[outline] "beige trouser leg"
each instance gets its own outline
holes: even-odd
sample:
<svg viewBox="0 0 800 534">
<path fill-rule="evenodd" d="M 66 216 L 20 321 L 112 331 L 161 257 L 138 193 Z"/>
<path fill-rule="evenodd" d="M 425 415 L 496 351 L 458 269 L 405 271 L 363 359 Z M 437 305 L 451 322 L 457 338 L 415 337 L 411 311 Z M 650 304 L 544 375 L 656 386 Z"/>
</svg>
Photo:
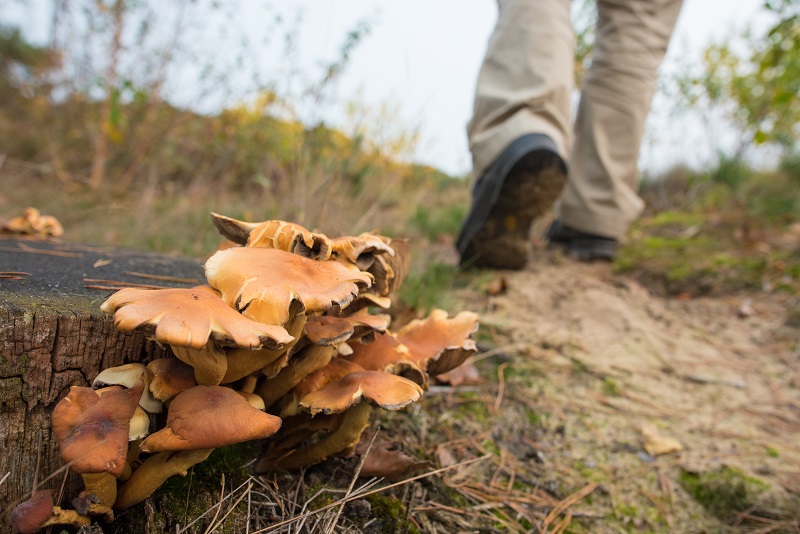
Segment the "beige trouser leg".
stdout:
<svg viewBox="0 0 800 534">
<path fill-rule="evenodd" d="M 570 102 L 573 85 L 574 39 L 569 20 L 569 0 L 498 0 L 499 15 L 478 80 L 473 117 L 468 127 L 474 177 L 480 177 L 486 169 L 514 139 L 529 133 L 544 133 L 552 137 L 562 154 L 569 154 L 570 177 L 561 201 L 560 216 L 565 224 L 579 230 L 610 237 L 620 237 L 641 211 L 642 203 L 636 193 L 638 179 L 637 163 L 644 124 L 655 87 L 657 69 L 662 60 L 680 8 L 681 0 L 598 0 L 597 38 L 592 64 L 588 72 L 575 125 L 575 146 L 571 147 Z"/>
<path fill-rule="evenodd" d="M 478 78 L 472 119 L 467 127 L 469 142 L 473 160 L 473 177 L 478 178 L 506 147 L 518 137 L 531 133 L 543 133 L 549 135 L 565 155 L 569 150 L 571 134 L 570 101 L 573 89 L 574 37 L 569 14 L 569 0 L 498 0 L 499 10 L 497 24 L 489 42 L 487 52 Z"/>
<path fill-rule="evenodd" d="M 638 196 L 638 158 L 646 118 L 656 85 L 657 70 L 663 58 L 681 6 L 681 0 L 598 0 L 598 16 L 595 48 L 585 82 L 575 124 L 575 142 L 569 159 L 570 177 L 560 203 L 560 217 L 564 224 L 578 230 L 615 238 L 621 237 L 634 219 L 640 215 L 644 204 Z"/>
</svg>

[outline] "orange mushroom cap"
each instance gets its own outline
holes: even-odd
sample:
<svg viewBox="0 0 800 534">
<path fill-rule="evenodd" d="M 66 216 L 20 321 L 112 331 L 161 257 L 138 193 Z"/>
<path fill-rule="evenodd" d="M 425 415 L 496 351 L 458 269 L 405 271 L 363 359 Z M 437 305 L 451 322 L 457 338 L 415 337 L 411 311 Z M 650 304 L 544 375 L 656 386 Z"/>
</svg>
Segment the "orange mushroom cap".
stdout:
<svg viewBox="0 0 800 534">
<path fill-rule="evenodd" d="M 344 342 L 352 336 L 355 330 L 353 324 L 345 319 L 333 316 L 313 316 L 308 318 L 305 328 L 305 333 L 311 343 L 318 345 L 333 345 Z"/>
<path fill-rule="evenodd" d="M 278 220 L 270 220 L 258 223 L 250 223 L 211 213 L 212 219 L 218 230 L 226 237 L 236 243 L 250 247 L 274 248 L 300 255 L 304 257 L 322 261 L 327 260 L 331 253 L 331 243 L 327 236 L 311 232 L 299 224 Z"/>
<path fill-rule="evenodd" d="M 448 318 L 447 312 L 442 310 L 433 310 L 426 319 L 418 320 L 412 320 L 397 333 L 399 342 L 407 346 L 410 353 L 422 368 L 427 369 L 428 374 L 432 376 L 444 373 L 458 366 L 462 363 L 477 350 L 476 343 L 471 337 L 478 329 L 478 317 L 476 313 L 465 311 L 461 312 L 452 318 Z"/>
<path fill-rule="evenodd" d="M 298 400 L 315 391 L 317 391 L 328 384 L 352 373 L 365 370 L 363 367 L 342 358 L 334 358 L 324 367 L 311 373 L 303 378 L 293 390 L 292 393 Z"/>
<path fill-rule="evenodd" d="M 321 412 L 325 414 L 340 413 L 358 402 L 363 398 L 385 409 L 392 410 L 399 410 L 415 400 L 419 399 L 423 392 L 422 388 L 415 383 L 402 377 L 378 371 L 356 371 L 330 383 L 318 390 L 303 397 L 300 401 L 300 405 L 309 409 L 312 415 Z"/>
<path fill-rule="evenodd" d="M 348 360 L 359 365 L 368 370 L 380 371 L 406 377 L 412 380 L 423 387 L 427 387 L 427 378 L 424 366 L 410 353 L 409 348 L 400 342 L 395 333 L 377 333 L 370 344 L 357 342 L 349 344 L 353 351 L 351 355 L 343 356 Z"/>
<path fill-rule="evenodd" d="M 205 263 L 205 270 L 209 283 L 221 292 L 224 300 L 249 318 L 268 324 L 285 324 L 291 316 L 302 312 L 315 313 L 345 308 L 358 294 L 360 288 L 369 287 L 373 277 L 367 273 L 352 271 L 338 262 L 312 260 L 277 249 L 244 247 L 218 251 Z"/>
<path fill-rule="evenodd" d="M 159 358 L 148 363 L 146 368 L 147 372 L 151 377 L 149 389 L 155 398 L 164 401 L 171 398 L 188 389 L 197 385 L 194 370 L 191 366 L 176 358 Z"/>
<path fill-rule="evenodd" d="M 349 236 L 336 238 L 331 240 L 332 259 L 343 261 L 348 261 L 363 271 L 370 268 L 374 262 L 375 256 L 385 254 L 392 256 L 395 254 L 394 250 L 383 241 L 379 236 L 368 233 L 363 233 L 358 236 Z"/>
<path fill-rule="evenodd" d="M 177 395 L 170 405 L 165 427 L 147 437 L 141 444 L 141 451 L 149 452 L 174 451 L 215 448 L 250 440 L 265 438 L 277 432 L 281 425 L 280 418 L 267 414 L 252 406 L 240 395 L 230 388 L 218 386 L 196 386 Z"/>
<path fill-rule="evenodd" d="M 375 260 L 367 270 L 375 279 L 371 292 L 381 296 L 387 296 L 397 290 L 407 276 L 410 266 L 410 248 L 409 241 L 405 239 L 393 239 L 383 236 L 379 237 L 394 251 L 394 255 L 384 254 L 375 256 Z"/>
<path fill-rule="evenodd" d="M 261 347 L 276 348 L 294 339 L 282 328 L 275 325 L 261 324 L 242 316 L 225 303 L 218 292 L 209 286 L 199 286 L 189 289 L 180 288 L 174 289 L 150 290 L 128 288 L 120 290 L 103 303 L 101 310 L 107 313 L 114 313 L 116 327 L 123 331 L 143 329 L 159 341 L 172 345 L 198 349 L 204 347 L 210 339 L 221 345 L 255 348 Z"/>
<path fill-rule="evenodd" d="M 52 427 L 59 444 L 59 451 L 64 461 L 70 464 L 71 469 L 77 473 L 93 473 L 108 472 L 117 477 L 121 475 L 124 467 L 128 448 L 130 421 L 134 413 L 143 390 L 143 382 L 139 381 L 130 389 L 113 386 L 100 397 L 93 388 L 73 386 L 68 395 L 57 404 L 52 413 Z"/>
</svg>

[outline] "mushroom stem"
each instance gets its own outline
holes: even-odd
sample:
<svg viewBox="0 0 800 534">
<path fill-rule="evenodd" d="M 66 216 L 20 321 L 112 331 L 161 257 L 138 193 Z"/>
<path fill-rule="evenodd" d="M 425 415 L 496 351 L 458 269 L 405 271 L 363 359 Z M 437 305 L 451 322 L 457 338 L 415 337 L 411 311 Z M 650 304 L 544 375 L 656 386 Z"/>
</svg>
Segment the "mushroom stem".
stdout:
<svg viewBox="0 0 800 534">
<path fill-rule="evenodd" d="M 215 386 L 221 384 L 227 370 L 227 359 L 223 350 L 218 347 L 213 343 L 209 342 L 204 348 L 196 349 L 171 345 L 172 350 L 176 357 L 194 368 L 195 379 L 197 384 Z"/>
<path fill-rule="evenodd" d="M 326 366 L 337 353 L 336 348 L 323 346 L 310 345 L 296 358 L 291 360 L 288 365 L 284 368 L 271 380 L 264 380 L 256 392 L 264 399 L 265 405 L 269 407 L 290 391 L 307 375 Z"/>
<path fill-rule="evenodd" d="M 264 368 L 280 359 L 285 354 L 290 353 L 300 339 L 306 322 L 306 316 L 301 314 L 290 319 L 285 326 L 286 330 L 294 339 L 280 349 L 268 350 L 270 349 L 252 350 L 239 348 L 226 350 L 227 368 L 221 383 L 227 384 L 245 377 Z"/>
<path fill-rule="evenodd" d="M 92 494 L 100 500 L 96 504 L 109 508 L 113 506 L 117 496 L 117 485 L 116 478 L 108 472 L 101 473 L 87 473 L 81 474 L 86 491 Z"/>
<path fill-rule="evenodd" d="M 163 452 L 156 454 L 145 460 L 139 468 L 132 474 L 131 478 L 120 487 L 114 507 L 118 509 L 125 509 L 138 503 L 147 498 L 169 478 L 174 475 L 185 476 L 189 468 L 207 459 L 213 449 L 197 449 L 177 452 Z"/>
<path fill-rule="evenodd" d="M 276 461 L 276 467 L 288 469 L 295 469 L 317 463 L 336 453 L 343 451 L 357 443 L 362 433 L 369 423 L 371 408 L 367 402 L 363 401 L 351 407 L 344 413 L 340 424 L 338 428 L 317 442 L 303 449 L 298 450 Z"/>
<path fill-rule="evenodd" d="M 254 393 L 258 381 L 259 375 L 255 374 L 250 374 L 244 378 L 240 386 L 239 390 L 243 392 L 250 393 Z"/>
</svg>

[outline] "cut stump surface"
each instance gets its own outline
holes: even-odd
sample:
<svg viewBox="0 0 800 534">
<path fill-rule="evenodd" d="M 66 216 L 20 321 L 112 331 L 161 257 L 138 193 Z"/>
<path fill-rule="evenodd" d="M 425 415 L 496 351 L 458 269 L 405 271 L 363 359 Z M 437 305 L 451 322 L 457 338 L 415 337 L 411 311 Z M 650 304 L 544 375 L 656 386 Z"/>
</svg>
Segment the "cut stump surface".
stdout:
<svg viewBox="0 0 800 534">
<path fill-rule="evenodd" d="M 55 404 L 66 396 L 71 386 L 87 386 L 102 369 L 131 362 L 148 361 L 166 351 L 138 334 L 121 333 L 115 330 L 112 317 L 101 313 L 98 306 L 111 294 L 126 284 L 168 287 L 191 287 L 204 282 L 202 261 L 151 253 L 66 243 L 60 241 L 0 238 L 0 514 L 0 531 L 9 524 L 11 509 L 35 489 L 53 489 L 58 497 L 65 475 L 57 444 L 51 436 L 50 415 Z M 65 495 L 75 495 L 80 487 L 80 478 L 68 478 Z"/>
</svg>

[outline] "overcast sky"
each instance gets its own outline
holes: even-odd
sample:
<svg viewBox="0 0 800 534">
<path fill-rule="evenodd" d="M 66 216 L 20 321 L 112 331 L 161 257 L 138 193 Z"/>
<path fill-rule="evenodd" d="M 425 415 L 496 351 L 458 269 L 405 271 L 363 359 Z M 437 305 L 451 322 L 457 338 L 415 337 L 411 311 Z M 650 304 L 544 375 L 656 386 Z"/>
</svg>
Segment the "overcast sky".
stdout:
<svg viewBox="0 0 800 534">
<path fill-rule="evenodd" d="M 371 34 L 355 54 L 351 65 L 339 88 L 339 98 L 358 94 L 369 103 L 389 102 L 397 104 L 401 120 L 409 127 L 419 127 L 422 137 L 416 156 L 418 160 L 437 166 L 453 174 L 469 172 L 470 162 L 464 126 L 470 118 L 475 81 L 496 17 L 496 3 L 492 0 L 412 0 L 379 2 L 364 0 L 338 0 L 325 2 L 310 0 L 291 4 L 305 6 L 302 46 L 309 51 L 318 50 L 321 55 L 338 46 L 345 31 L 360 17 L 375 14 L 375 23 Z M 664 68 L 687 55 L 697 57 L 704 44 L 747 25 L 759 10 L 763 0 L 686 0 L 672 42 Z M 651 137 L 644 148 L 642 165 L 662 168 L 669 165 L 666 160 L 684 157 L 685 147 L 676 146 L 680 139 L 686 139 L 686 131 L 659 132 L 663 145 Z M 655 113 L 653 119 L 659 129 L 668 130 L 666 113 Z M 665 107 L 665 103 L 657 103 L 657 112 Z"/>
<path fill-rule="evenodd" d="M 371 31 L 355 50 L 349 66 L 336 87 L 337 103 L 327 103 L 321 115 L 331 122 L 344 122 L 344 103 L 352 100 L 375 110 L 386 104 L 394 111 L 382 119 L 388 129 L 418 130 L 421 137 L 413 158 L 456 175 L 466 174 L 471 166 L 464 129 L 471 113 L 475 81 L 496 16 L 497 8 L 494 0 L 301 0 L 267 3 L 256 0 L 240 0 L 235 22 L 253 36 L 253 43 L 261 42 L 257 35 L 272 31 L 262 6 L 270 5 L 269 11 L 282 13 L 287 21 L 302 13 L 302 20 L 294 30 L 297 56 L 290 68 L 320 72 L 319 66 L 336 58 L 345 35 L 364 19 L 370 21 Z M 664 68 L 698 58 L 701 48 L 712 40 L 742 28 L 752 22 L 764 0 L 686 0 Z M 643 147 L 642 166 L 658 172 L 676 161 L 702 162 L 712 148 L 698 149 L 699 143 L 691 135 L 708 138 L 709 134 L 696 124 L 678 124 L 669 118 L 669 102 L 656 100 L 650 123 L 650 132 Z M 48 25 L 50 0 L 31 0 L 26 2 L 12 1 L 3 18 L 15 18 L 35 35 Z M 263 53 L 257 52 L 258 70 L 278 78 L 278 88 L 288 60 L 281 57 L 282 45 L 272 41 Z M 205 45 L 214 53 L 225 54 L 225 43 L 198 43 L 198 47 Z M 291 30 L 291 22 L 283 25 Z"/>
</svg>

